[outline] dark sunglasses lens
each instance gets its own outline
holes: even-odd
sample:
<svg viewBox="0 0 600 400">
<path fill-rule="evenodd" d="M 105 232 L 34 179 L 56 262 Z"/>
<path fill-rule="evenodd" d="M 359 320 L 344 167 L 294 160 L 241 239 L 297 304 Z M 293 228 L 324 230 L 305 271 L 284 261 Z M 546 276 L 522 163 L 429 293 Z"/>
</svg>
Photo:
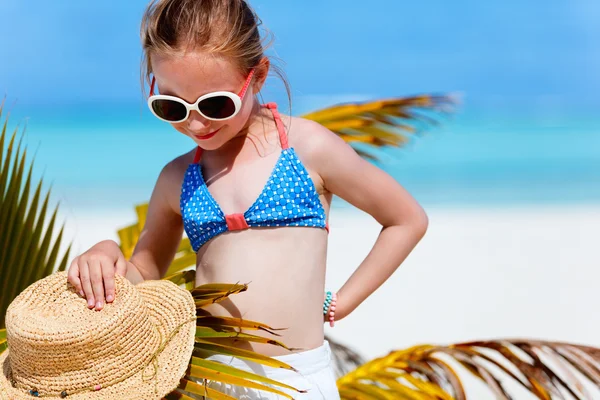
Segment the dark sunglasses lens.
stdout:
<svg viewBox="0 0 600 400">
<path fill-rule="evenodd" d="M 231 117 L 236 112 L 235 104 L 232 99 L 226 96 L 216 96 L 205 99 L 200 102 L 198 106 L 201 112 L 206 116 L 210 118 L 219 119 L 225 119 Z"/>
<path fill-rule="evenodd" d="M 187 115 L 187 111 L 186 107 L 182 104 L 176 101 L 165 99 L 160 99 L 152 101 L 152 108 L 157 115 L 164 119 L 168 121 L 180 121 L 184 119 Z"/>
</svg>

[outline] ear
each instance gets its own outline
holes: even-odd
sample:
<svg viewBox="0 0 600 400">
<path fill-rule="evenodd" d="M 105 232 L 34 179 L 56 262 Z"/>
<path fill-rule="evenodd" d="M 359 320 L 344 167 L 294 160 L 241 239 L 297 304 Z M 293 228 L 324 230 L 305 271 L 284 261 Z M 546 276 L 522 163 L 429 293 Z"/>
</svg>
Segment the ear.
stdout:
<svg viewBox="0 0 600 400">
<path fill-rule="evenodd" d="M 270 62 L 269 58 L 265 56 L 261 59 L 259 63 L 255 68 L 255 72 L 253 81 L 252 86 L 254 94 L 257 94 L 262 88 L 267 78 L 270 67 Z"/>
</svg>

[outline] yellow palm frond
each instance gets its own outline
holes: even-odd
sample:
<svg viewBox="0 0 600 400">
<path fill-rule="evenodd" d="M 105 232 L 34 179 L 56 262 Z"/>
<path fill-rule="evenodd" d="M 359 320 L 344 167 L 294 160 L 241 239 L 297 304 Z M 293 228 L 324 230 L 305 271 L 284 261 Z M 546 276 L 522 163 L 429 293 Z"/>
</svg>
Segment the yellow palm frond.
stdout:
<svg viewBox="0 0 600 400">
<path fill-rule="evenodd" d="M 6 329 L 0 329 L 0 355 L 7 347 L 7 334 Z"/>
<path fill-rule="evenodd" d="M 209 284 L 193 287 L 195 280 L 195 271 L 190 270 L 178 272 L 165 278 L 183 287 L 190 288 L 197 307 L 197 323 L 193 355 L 185 375 L 177 389 L 167 396 L 167 399 L 202 399 L 206 396 L 213 399 L 229 399 L 232 398 L 204 384 L 208 380 L 267 391 L 291 399 L 290 395 L 280 390 L 284 388 L 295 392 L 301 392 L 288 385 L 273 380 L 269 378 L 212 361 L 206 359 L 213 354 L 224 354 L 244 359 L 270 367 L 294 370 L 290 365 L 269 357 L 231 345 L 232 338 L 237 342 L 269 344 L 291 350 L 282 343 L 276 340 L 278 330 L 262 323 L 237 318 L 213 316 L 204 310 L 204 306 L 222 301 L 233 295 L 246 291 L 249 286 L 238 284 Z M 270 333 L 274 338 L 251 334 L 247 331 L 258 331 Z"/>
<path fill-rule="evenodd" d="M 231 346 L 231 339 L 241 342 L 270 344 L 288 349 L 284 344 L 274 339 L 246 333 L 248 331 L 256 330 L 269 333 L 276 337 L 276 329 L 261 323 L 242 319 L 212 316 L 202 308 L 208 305 L 220 302 L 232 295 L 246 291 L 249 287 L 244 284 L 227 284 L 217 283 L 195 286 L 195 270 L 196 256 L 188 239 L 183 238 L 175 257 L 163 279 L 171 281 L 191 292 L 197 308 L 197 323 L 194 353 L 185 376 L 181 381 L 179 387 L 166 398 L 169 399 L 201 399 L 205 396 L 215 399 L 229 399 L 230 397 L 206 386 L 204 382 L 209 380 L 269 391 L 291 399 L 292 397 L 276 388 L 296 389 L 264 377 L 204 359 L 213 354 L 223 354 L 230 355 L 273 367 L 291 369 L 291 366 L 260 354 Z M 126 258 L 130 258 L 141 233 L 147 216 L 148 204 L 141 204 L 136 207 L 137 221 L 133 224 L 118 230 L 120 241 L 120 247 Z"/>
<path fill-rule="evenodd" d="M 439 116 L 450 113 L 458 102 L 457 97 L 448 95 L 431 95 L 425 94 L 411 97 L 404 97 L 363 102 L 340 104 L 303 115 L 302 117 L 319 123 L 337 134 L 347 142 L 351 144 L 360 155 L 369 159 L 376 160 L 377 156 L 373 149 L 391 146 L 398 147 L 403 145 L 409 140 L 409 136 L 422 132 L 426 127 L 437 124 Z"/>
<path fill-rule="evenodd" d="M 595 385 L 600 386 L 600 349 L 567 343 L 532 340 L 498 340 L 463 343 L 446 346 L 423 345 L 392 352 L 387 356 L 370 361 L 338 380 L 338 386 L 342 399 L 414 399 L 435 400 L 468 399 L 459 372 L 467 371 L 483 382 L 497 399 L 513 399 L 506 382 L 516 383 L 540 400 L 563 399 L 563 394 L 568 393 L 575 399 L 581 400 L 594 398 L 586 388 L 585 380 Z"/>
</svg>

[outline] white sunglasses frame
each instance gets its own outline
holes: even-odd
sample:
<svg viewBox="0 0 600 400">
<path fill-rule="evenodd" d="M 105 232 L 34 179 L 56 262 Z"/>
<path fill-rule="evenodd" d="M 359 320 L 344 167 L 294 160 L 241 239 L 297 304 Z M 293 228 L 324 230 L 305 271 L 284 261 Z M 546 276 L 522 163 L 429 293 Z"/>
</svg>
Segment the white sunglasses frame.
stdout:
<svg viewBox="0 0 600 400">
<path fill-rule="evenodd" d="M 148 105 L 152 113 L 159 119 L 169 123 L 178 123 L 186 121 L 189 117 L 191 111 L 194 110 L 200 114 L 204 118 L 213 121 L 224 121 L 235 117 L 240 111 L 242 104 L 241 98 L 235 93 L 224 91 L 214 92 L 208 93 L 200 97 L 192 104 L 188 103 L 184 100 L 175 96 L 165 95 L 153 95 L 148 98 Z M 227 97 L 233 101 L 235 107 L 235 111 L 232 115 L 225 118 L 213 118 L 206 115 L 200 110 L 198 106 L 201 101 L 211 98 L 223 96 Z M 183 119 L 174 121 L 165 119 L 157 114 L 152 106 L 152 103 L 158 100 L 169 100 L 174 101 L 185 106 L 187 113 Z"/>
<path fill-rule="evenodd" d="M 222 121 L 230 119 L 236 116 L 241 109 L 242 103 L 242 99 L 245 95 L 255 72 L 254 67 L 250 72 L 246 80 L 244 85 L 239 94 L 227 91 L 220 91 L 208 93 L 199 97 L 193 104 L 188 103 L 184 100 L 175 96 L 165 95 L 155 95 L 154 92 L 155 78 L 152 79 L 150 94 L 147 101 L 149 108 L 154 115 L 161 120 L 170 123 L 180 123 L 186 121 L 189 117 L 190 111 L 194 110 L 198 112 L 202 117 L 212 121 Z M 224 96 L 229 98 L 234 102 L 235 110 L 233 114 L 225 118 L 212 118 L 207 116 L 201 112 L 198 106 L 201 101 L 218 96 Z M 152 106 L 153 101 L 162 99 L 175 101 L 185 106 L 187 112 L 185 118 L 175 121 L 167 120 L 159 116 L 154 110 Z"/>
</svg>

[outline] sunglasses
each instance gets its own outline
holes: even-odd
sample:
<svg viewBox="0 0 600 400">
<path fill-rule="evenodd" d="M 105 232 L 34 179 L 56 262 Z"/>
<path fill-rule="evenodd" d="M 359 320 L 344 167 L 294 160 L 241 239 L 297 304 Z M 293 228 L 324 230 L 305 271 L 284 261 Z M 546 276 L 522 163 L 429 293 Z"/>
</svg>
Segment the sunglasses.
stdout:
<svg viewBox="0 0 600 400">
<path fill-rule="evenodd" d="M 180 98 L 168 95 L 154 95 L 155 78 L 153 77 L 151 85 L 150 95 L 148 99 L 148 105 L 153 114 L 158 118 L 169 123 L 178 123 L 189 119 L 190 111 L 194 110 L 208 120 L 219 121 L 227 120 L 233 118 L 240 110 L 242 105 L 242 101 L 253 77 L 255 71 L 253 68 L 249 74 L 241 91 L 237 94 L 226 91 L 219 91 L 205 94 L 197 99 L 195 103 L 191 104 Z"/>
</svg>

